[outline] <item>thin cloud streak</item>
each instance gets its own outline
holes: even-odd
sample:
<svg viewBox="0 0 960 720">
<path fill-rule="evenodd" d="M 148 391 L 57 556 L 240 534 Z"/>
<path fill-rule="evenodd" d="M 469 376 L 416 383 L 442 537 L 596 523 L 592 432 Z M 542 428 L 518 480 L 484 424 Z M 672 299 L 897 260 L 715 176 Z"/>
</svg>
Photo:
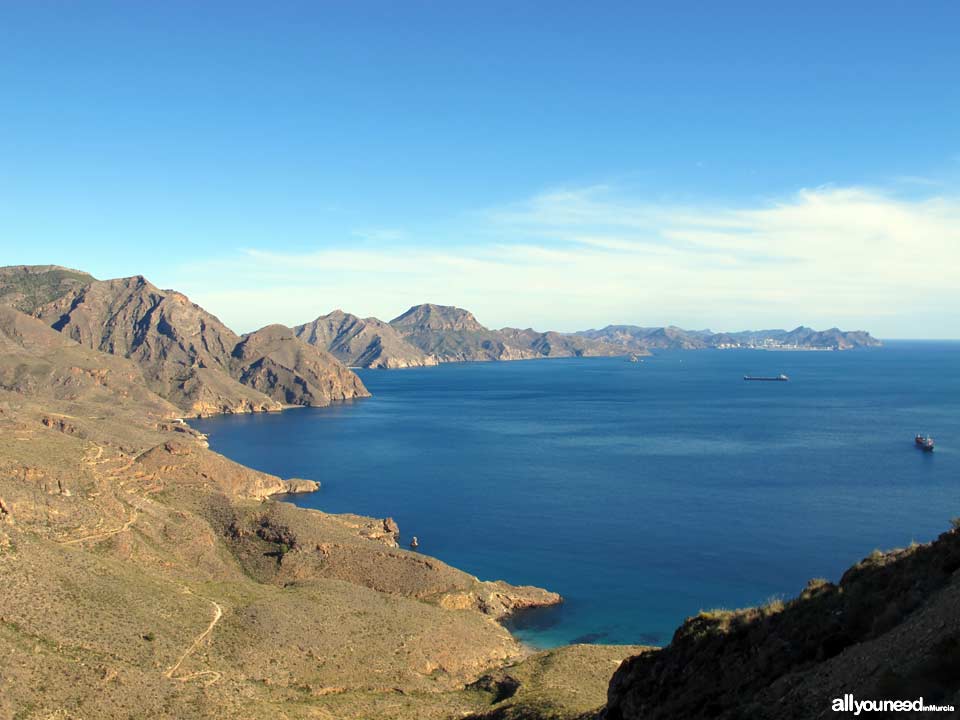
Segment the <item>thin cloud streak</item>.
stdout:
<svg viewBox="0 0 960 720">
<path fill-rule="evenodd" d="M 389 238 L 376 247 L 335 244 L 306 254 L 249 249 L 201 268 L 205 276 L 222 278 L 211 286 L 201 286 L 195 299 L 221 309 L 226 322 L 246 330 L 266 321 L 303 322 L 334 308 L 389 319 L 419 301 L 455 304 L 474 310 L 481 321 L 491 326 L 518 325 L 567 330 L 609 323 L 674 324 L 722 329 L 801 324 L 859 326 L 885 336 L 956 336 L 960 293 L 960 201 L 950 196 L 907 201 L 874 189 L 826 187 L 802 190 L 791 197 L 753 207 L 729 208 L 669 207 L 625 199 L 609 186 L 550 191 L 470 219 L 471 235 L 496 239 L 448 249 Z M 256 292 L 236 290 L 236 278 L 255 284 Z M 452 227 L 451 237 L 464 235 L 467 228 Z"/>
</svg>

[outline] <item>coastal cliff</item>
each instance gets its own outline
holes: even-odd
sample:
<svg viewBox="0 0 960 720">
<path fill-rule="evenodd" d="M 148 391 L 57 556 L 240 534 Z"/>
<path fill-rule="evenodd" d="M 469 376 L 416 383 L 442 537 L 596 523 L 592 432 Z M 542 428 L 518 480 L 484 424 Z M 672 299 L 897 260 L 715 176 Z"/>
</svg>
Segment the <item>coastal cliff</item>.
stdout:
<svg viewBox="0 0 960 720">
<path fill-rule="evenodd" d="M 392 369 L 436 365 L 439 361 L 435 356 L 429 355 L 405 340 L 397 330 L 387 323 L 375 318 L 360 318 L 338 309 L 311 322 L 292 328 L 296 336 L 311 345 L 325 349 L 347 366 L 386 369 Z"/>
<path fill-rule="evenodd" d="M 10 307 L 0 307 L 0 568 L 0 672 L 4 680 L 0 717 L 42 718 L 68 707 L 77 717 L 126 718 L 150 707 L 151 717 L 440 718 L 476 711 L 493 695 L 462 689 L 491 668 L 522 660 L 529 653 L 495 620 L 518 608 L 557 603 L 560 596 L 544 590 L 481 580 L 432 558 L 396 547 L 397 526 L 392 520 L 332 515 L 272 500 L 275 495 L 317 488 L 313 481 L 283 479 L 239 465 L 207 449 L 204 437 L 176 418 L 180 409 L 151 391 L 136 360 L 95 350 Z M 253 356 L 283 358 L 289 336 L 271 331 Z"/>
</svg>

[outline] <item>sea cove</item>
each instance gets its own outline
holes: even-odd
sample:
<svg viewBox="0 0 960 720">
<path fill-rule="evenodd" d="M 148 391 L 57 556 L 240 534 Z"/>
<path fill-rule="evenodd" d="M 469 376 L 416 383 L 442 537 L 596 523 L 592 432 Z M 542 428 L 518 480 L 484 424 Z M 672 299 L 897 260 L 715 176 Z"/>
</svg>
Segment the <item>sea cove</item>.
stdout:
<svg viewBox="0 0 960 720">
<path fill-rule="evenodd" d="M 704 608 L 752 606 L 775 596 L 793 597 L 813 576 L 836 580 L 851 563 L 875 550 L 931 540 L 948 525 L 960 470 L 960 343 L 890 342 L 884 348 L 843 352 L 692 351 L 659 353 L 636 364 L 613 358 L 453 364 L 419 369 L 359 372 L 374 397 L 327 408 L 211 418 L 190 423 L 210 436 L 211 448 L 247 465 L 279 475 L 312 478 L 323 483 L 319 493 L 289 498 L 299 506 L 397 519 L 405 542 L 417 534 L 423 551 L 483 578 L 538 585 L 564 594 L 564 606 L 524 618 L 514 632 L 535 646 L 582 642 L 666 644 L 680 621 Z M 913 448 L 915 432 L 930 432 L 939 443 L 929 456 Z M 742 375 L 774 375 L 788 373 L 789 383 L 744 383 Z"/>
</svg>

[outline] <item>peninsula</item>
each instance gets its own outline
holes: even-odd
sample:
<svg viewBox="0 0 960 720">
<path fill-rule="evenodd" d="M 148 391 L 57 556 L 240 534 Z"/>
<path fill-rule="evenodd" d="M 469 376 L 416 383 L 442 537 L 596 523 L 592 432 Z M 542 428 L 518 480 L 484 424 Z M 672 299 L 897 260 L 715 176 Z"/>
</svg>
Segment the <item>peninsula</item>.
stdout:
<svg viewBox="0 0 960 720">
<path fill-rule="evenodd" d="M 0 716 L 129 718 L 150 707 L 153 718 L 470 718 L 476 719 L 807 718 L 844 693 L 951 698 L 958 705 L 960 528 L 947 531 L 932 543 L 869 556 L 835 583 L 814 579 L 797 598 L 746 610 L 705 612 L 684 622 L 666 647 L 577 645 L 535 654 L 521 646 L 498 621 L 515 611 L 562 602 L 549 590 L 478 579 L 433 558 L 399 548 L 393 519 L 328 514 L 277 501 L 283 494 L 318 487 L 308 480 L 282 478 L 239 465 L 206 448 L 205 438 L 180 418 L 222 412 L 250 412 L 352 401 L 369 395 L 358 377 L 316 340 L 340 327 L 343 352 L 357 352 L 378 337 L 397 359 L 408 344 L 426 357 L 508 359 L 519 347 L 535 355 L 607 353 L 606 340 L 484 328 L 468 312 L 421 305 L 384 326 L 342 316 L 294 331 L 275 324 L 241 337 L 178 292 L 157 289 L 141 276 L 101 282 L 76 271 L 48 266 L 0 269 L 0 575 Z"/>
<path fill-rule="evenodd" d="M 293 328 L 294 334 L 308 343 L 326 350 L 350 367 L 397 368 L 434 365 L 446 362 L 512 360 L 565 357 L 640 356 L 663 350 L 726 349 L 837 350 L 880 346 L 880 342 L 864 331 L 844 331 L 834 328 L 820 332 L 801 326 L 791 331 L 781 330 L 745 331 L 733 333 L 714 333 L 708 330 L 690 331 L 674 327 L 643 327 L 613 324 L 602 329 L 568 333 L 513 328 L 487 329 L 469 311 L 451 306 L 424 304 L 414 306 L 388 323 L 376 318 L 362 319 L 339 310 Z"/>
</svg>

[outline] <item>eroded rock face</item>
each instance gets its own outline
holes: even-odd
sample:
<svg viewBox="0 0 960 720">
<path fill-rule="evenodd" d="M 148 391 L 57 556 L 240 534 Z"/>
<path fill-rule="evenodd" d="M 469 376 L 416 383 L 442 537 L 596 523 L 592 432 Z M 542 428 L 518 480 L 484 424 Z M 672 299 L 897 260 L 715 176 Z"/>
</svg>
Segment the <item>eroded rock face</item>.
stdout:
<svg viewBox="0 0 960 720">
<path fill-rule="evenodd" d="M 389 324 L 375 318 L 362 318 L 337 310 L 308 323 L 293 328 L 295 334 L 309 344 L 325 349 L 348 366 L 355 367 L 390 369 L 435 365 L 439 362 L 436 357 L 427 354 L 405 340 L 398 331 Z"/>
<path fill-rule="evenodd" d="M 286 488 L 286 493 L 291 494 L 311 493 L 320 490 L 320 483 L 316 481 L 297 478 L 292 478 L 284 481 Z"/>
<path fill-rule="evenodd" d="M 331 356 L 298 342 L 286 328 L 271 326 L 241 339 L 215 317 L 180 293 L 159 289 L 140 276 L 113 280 L 94 281 L 38 308 L 35 315 L 58 331 L 86 347 L 131 359 L 139 366 L 149 387 L 191 415 L 276 411 L 289 404 L 326 405 L 330 402 L 369 395 L 357 377 Z"/>
<path fill-rule="evenodd" d="M 463 592 L 451 592 L 441 596 L 439 600 L 440 606 L 447 609 L 466 610 L 476 610 L 498 619 L 502 619 L 513 613 L 527 609 L 557 605 L 563 602 L 563 597 L 556 593 L 532 586 L 513 586 L 501 581 L 485 581 Z"/>
<path fill-rule="evenodd" d="M 369 393 L 356 375 L 328 353 L 297 338 L 291 330 L 281 325 L 272 325 L 245 336 L 236 346 L 232 355 L 234 373 L 243 384 L 253 388 L 284 404 L 293 405 L 326 406 L 332 402 L 358 398 L 369 397 Z"/>
</svg>

